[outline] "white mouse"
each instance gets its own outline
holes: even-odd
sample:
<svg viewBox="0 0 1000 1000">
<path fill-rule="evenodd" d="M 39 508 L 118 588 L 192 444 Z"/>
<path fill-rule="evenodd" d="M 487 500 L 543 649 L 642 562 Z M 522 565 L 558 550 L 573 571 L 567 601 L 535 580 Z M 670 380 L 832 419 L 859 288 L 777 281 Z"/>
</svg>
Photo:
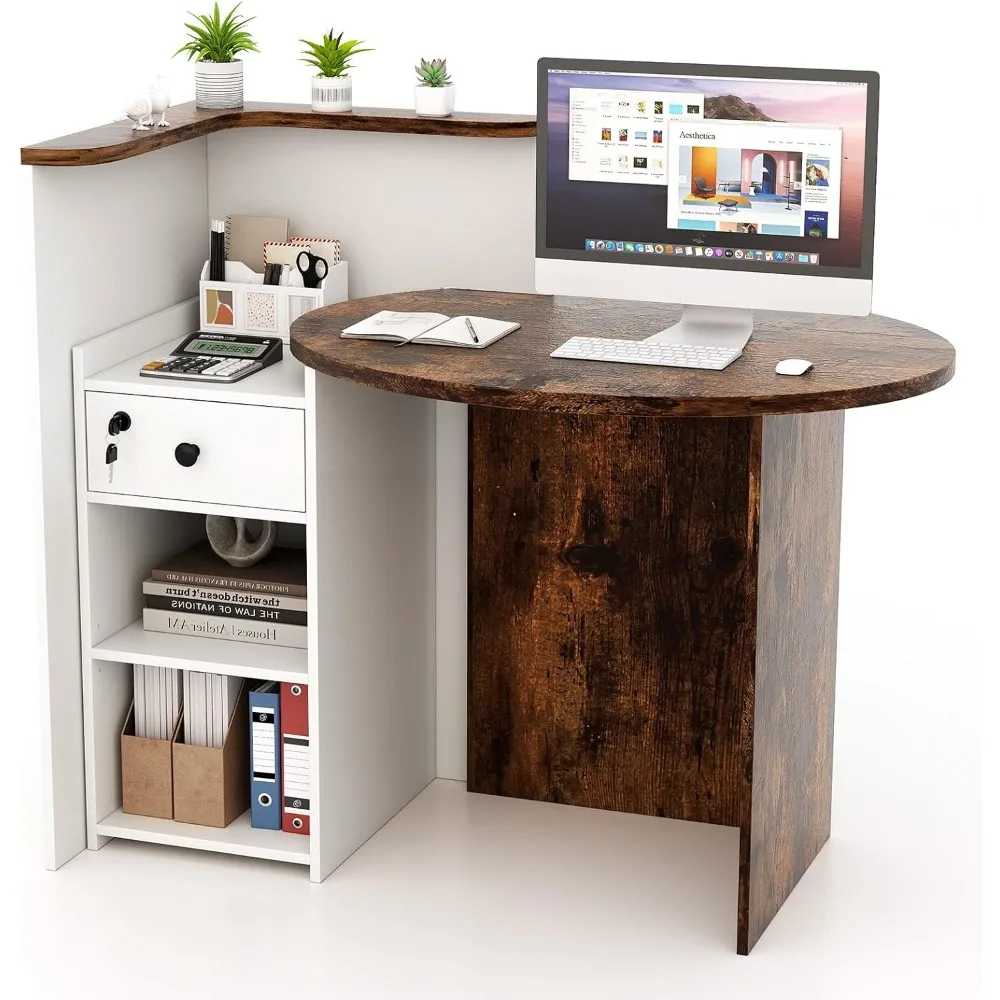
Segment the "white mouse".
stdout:
<svg viewBox="0 0 1000 1000">
<path fill-rule="evenodd" d="M 794 376 L 798 376 L 803 374 L 813 367 L 812 362 L 802 359 L 793 358 L 782 360 L 776 365 L 775 372 L 780 375 Z"/>
</svg>

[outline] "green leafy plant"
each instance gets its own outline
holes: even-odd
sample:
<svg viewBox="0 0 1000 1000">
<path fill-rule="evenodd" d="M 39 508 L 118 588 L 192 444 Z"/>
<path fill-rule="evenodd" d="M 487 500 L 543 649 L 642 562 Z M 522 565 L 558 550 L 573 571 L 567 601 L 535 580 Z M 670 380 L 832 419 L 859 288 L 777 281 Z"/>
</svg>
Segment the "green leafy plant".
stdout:
<svg viewBox="0 0 1000 1000">
<path fill-rule="evenodd" d="M 220 13 L 219 3 L 215 3 L 213 13 L 198 15 L 188 12 L 196 23 L 185 23 L 190 39 L 173 54 L 187 53 L 188 60 L 196 59 L 201 62 L 226 63 L 234 61 L 239 52 L 259 52 L 256 44 L 245 27 L 253 18 L 246 18 L 237 14 L 240 3 L 233 7 L 223 19 Z"/>
<path fill-rule="evenodd" d="M 426 60 L 421 58 L 419 66 L 415 66 L 419 85 L 435 88 L 449 86 L 452 82 L 447 70 L 447 59 L 438 59 Z"/>
<path fill-rule="evenodd" d="M 301 60 L 316 68 L 318 77 L 333 78 L 346 76 L 352 67 L 350 60 L 359 53 L 373 51 L 373 49 L 359 47 L 365 44 L 360 40 L 342 41 L 343 32 L 334 38 L 332 29 L 324 35 L 319 43 L 305 39 L 298 40 L 305 46 Z"/>
</svg>

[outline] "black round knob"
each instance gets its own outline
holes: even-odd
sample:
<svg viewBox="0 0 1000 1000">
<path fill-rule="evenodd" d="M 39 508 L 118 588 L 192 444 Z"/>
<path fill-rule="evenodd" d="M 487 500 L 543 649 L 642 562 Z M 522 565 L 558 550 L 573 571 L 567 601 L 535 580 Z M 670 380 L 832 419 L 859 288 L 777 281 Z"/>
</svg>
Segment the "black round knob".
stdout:
<svg viewBox="0 0 1000 1000">
<path fill-rule="evenodd" d="M 179 443 L 175 449 L 175 459 L 182 467 L 192 467 L 196 462 L 200 453 L 200 448 L 196 444 L 188 443 Z"/>
</svg>

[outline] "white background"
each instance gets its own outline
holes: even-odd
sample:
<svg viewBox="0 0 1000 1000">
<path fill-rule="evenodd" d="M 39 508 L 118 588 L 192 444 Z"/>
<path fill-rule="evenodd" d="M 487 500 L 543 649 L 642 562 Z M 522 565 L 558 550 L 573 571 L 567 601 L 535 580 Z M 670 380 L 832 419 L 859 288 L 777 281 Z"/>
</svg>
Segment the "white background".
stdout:
<svg viewBox="0 0 1000 1000">
<path fill-rule="evenodd" d="M 735 959 L 725 941 L 697 954 L 697 964 L 659 964 L 657 940 L 616 942 L 628 919 L 587 894 L 594 945 L 558 938 L 543 976 L 518 958 L 537 954 L 545 925 L 560 925 L 560 893 L 548 886 L 544 923 L 531 924 L 530 886 L 509 889 L 525 895 L 521 904 L 483 895 L 483 914 L 452 915 L 453 934 L 424 942 L 416 919 L 410 932 L 415 950 L 440 957 L 440 964 L 391 979 L 385 971 L 403 959 L 389 947 L 356 979 L 357 964 L 296 984 L 311 995 L 494 995 L 586 995 L 601 982 L 604 995 L 719 996 L 733 988 L 752 996 L 967 997 L 977 993 L 981 714 L 996 730 L 997 510 L 997 394 L 996 229 L 982 200 L 983 223 L 970 226 L 964 200 L 990 194 L 990 170 L 950 164 L 942 151 L 948 137 L 981 135 L 996 81 L 986 78 L 988 27 L 970 4 L 952 3 L 942 15 L 902 16 L 895 5 L 843 1 L 830 9 L 756 16 L 746 5 L 716 4 L 686 31 L 662 3 L 636 1 L 616 6 L 511 0 L 503 4 L 365 2 L 247 2 L 262 53 L 245 59 L 247 100 L 307 101 L 309 70 L 296 61 L 299 37 L 335 27 L 376 46 L 357 61 L 355 104 L 408 107 L 418 56 L 448 56 L 461 110 L 533 112 L 535 60 L 543 55 L 878 69 L 882 76 L 874 310 L 925 326 L 952 340 L 958 351 L 958 376 L 948 387 L 922 398 L 849 414 L 847 420 L 833 837 L 787 906 L 803 899 L 777 938 L 765 935 L 751 959 Z M 37 796 L 39 588 L 37 453 L 45 438 L 36 413 L 29 169 L 17 166 L 18 146 L 111 120 L 131 91 L 160 71 L 170 74 L 175 104 L 193 97 L 192 68 L 169 55 L 182 41 L 183 2 L 50 2 L 20 5 L 2 30 L 3 245 L 7 276 L 2 344 L 3 517 L 2 756 L 4 798 L 0 820 L 0 937 L 0 991 L 11 997 L 131 995 L 106 969 L 123 942 L 102 933 L 102 892 L 88 889 L 75 924 L 61 918 L 75 875 L 39 873 Z M 38 985 L 75 936 L 91 932 L 59 991 Z M 491 917 L 506 924 L 502 947 L 465 938 L 466 930 Z M 184 954 L 182 920 L 165 955 Z M 237 987 L 210 994 L 187 981 L 184 996 L 236 994 Z M 625 954 L 629 968 L 601 965 Z"/>
</svg>

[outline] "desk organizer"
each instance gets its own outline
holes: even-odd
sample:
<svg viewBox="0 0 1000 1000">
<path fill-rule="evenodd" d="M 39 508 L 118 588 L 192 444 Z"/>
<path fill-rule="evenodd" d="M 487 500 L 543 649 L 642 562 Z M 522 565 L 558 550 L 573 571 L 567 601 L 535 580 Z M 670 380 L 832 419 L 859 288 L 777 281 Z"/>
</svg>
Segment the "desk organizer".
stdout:
<svg viewBox="0 0 1000 1000">
<path fill-rule="evenodd" d="M 263 285 L 263 276 L 240 262 L 226 261 L 226 281 L 209 281 L 209 261 L 202 268 L 200 284 L 200 330 L 261 335 L 279 335 L 287 344 L 290 324 L 301 315 L 324 305 L 346 300 L 348 296 L 348 266 L 345 260 L 331 266 L 328 274 L 316 289 L 292 285 Z"/>
<path fill-rule="evenodd" d="M 215 748 L 187 745 L 178 734 L 172 745 L 174 819 L 180 822 L 220 828 L 226 827 L 250 808 L 249 745 L 249 730 L 247 685 L 244 681 L 240 691 L 223 748 Z"/>
<path fill-rule="evenodd" d="M 134 704 L 133 700 L 121 733 L 122 812 L 129 814 L 169 819 L 173 819 L 173 787 L 172 752 L 180 722 L 179 717 L 175 724 L 173 737 L 169 740 L 138 738 L 135 733 Z"/>
</svg>

